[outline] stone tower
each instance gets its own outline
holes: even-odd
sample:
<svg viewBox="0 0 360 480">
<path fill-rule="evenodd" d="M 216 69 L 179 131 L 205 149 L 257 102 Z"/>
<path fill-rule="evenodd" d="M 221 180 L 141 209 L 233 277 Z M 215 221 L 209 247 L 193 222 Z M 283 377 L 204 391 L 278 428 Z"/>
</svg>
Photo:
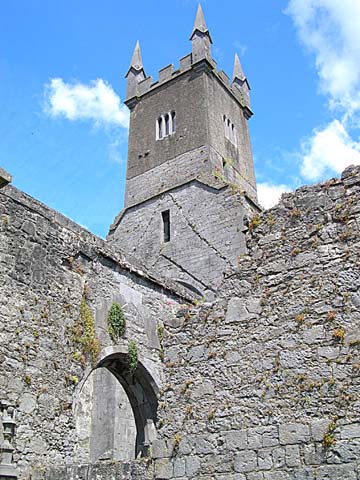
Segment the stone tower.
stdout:
<svg viewBox="0 0 360 480">
<path fill-rule="evenodd" d="M 249 85 L 236 54 L 232 81 L 223 71 L 219 71 L 211 54 L 212 40 L 200 5 L 190 39 L 192 43 L 192 52 L 181 59 L 178 70 L 172 64 L 160 69 L 157 82 L 146 76 L 142 61 L 139 43 L 137 42 L 126 78 L 127 82 L 126 104 L 131 112 L 130 118 L 125 205 L 110 228 L 108 240 L 141 259 L 148 267 L 172 278 L 202 295 L 214 294 L 226 268 L 236 263 L 237 257 L 244 252 L 243 216 L 258 210 L 255 179 L 247 119 L 251 117 Z"/>
</svg>

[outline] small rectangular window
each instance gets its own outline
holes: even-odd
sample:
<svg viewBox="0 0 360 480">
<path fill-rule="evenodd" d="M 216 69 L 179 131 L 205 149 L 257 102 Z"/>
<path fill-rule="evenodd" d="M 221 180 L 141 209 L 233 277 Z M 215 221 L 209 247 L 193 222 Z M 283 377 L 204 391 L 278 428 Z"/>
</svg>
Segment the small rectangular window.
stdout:
<svg viewBox="0 0 360 480">
<path fill-rule="evenodd" d="M 167 210 L 162 212 L 163 232 L 163 239 L 164 243 L 170 241 L 170 210 Z"/>
</svg>

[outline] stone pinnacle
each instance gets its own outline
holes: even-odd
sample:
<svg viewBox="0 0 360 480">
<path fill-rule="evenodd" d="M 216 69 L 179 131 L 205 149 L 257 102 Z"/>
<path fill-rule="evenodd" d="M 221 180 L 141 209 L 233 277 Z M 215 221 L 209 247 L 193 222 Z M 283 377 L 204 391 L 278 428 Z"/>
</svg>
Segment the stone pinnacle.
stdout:
<svg viewBox="0 0 360 480">
<path fill-rule="evenodd" d="M 236 52 L 235 54 L 234 64 L 233 75 L 233 81 L 236 77 L 237 78 L 244 81 L 245 77 L 240 61 L 240 60 Z"/>
<path fill-rule="evenodd" d="M 142 59 L 141 54 L 139 41 L 137 41 L 135 47 L 134 51 L 132 56 L 131 63 L 130 67 L 132 67 L 137 70 L 139 70 L 143 69 Z"/>
</svg>

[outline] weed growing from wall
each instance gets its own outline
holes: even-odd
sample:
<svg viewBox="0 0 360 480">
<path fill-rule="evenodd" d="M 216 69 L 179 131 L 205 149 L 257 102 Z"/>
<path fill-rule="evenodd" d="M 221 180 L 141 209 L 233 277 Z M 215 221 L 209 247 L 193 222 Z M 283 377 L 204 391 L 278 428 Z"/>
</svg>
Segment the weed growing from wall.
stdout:
<svg viewBox="0 0 360 480">
<path fill-rule="evenodd" d="M 334 431 L 336 427 L 336 423 L 334 422 L 332 422 L 328 427 L 328 428 L 323 437 L 323 442 L 322 442 L 325 449 L 327 449 L 335 445 L 336 443 L 335 437 L 334 435 Z"/>
<path fill-rule="evenodd" d="M 260 216 L 259 214 L 255 214 L 252 218 L 250 222 L 249 223 L 249 230 L 252 231 L 256 229 L 260 224 L 261 221 Z"/>
<path fill-rule="evenodd" d="M 164 329 L 163 325 L 159 323 L 157 327 L 157 333 L 160 345 L 159 357 L 162 362 L 164 359 L 164 350 L 163 346 L 164 334 Z"/>
<path fill-rule="evenodd" d="M 137 368 L 138 364 L 138 351 L 137 346 L 135 342 L 131 340 L 129 343 L 128 347 L 128 351 L 127 358 L 129 370 L 131 374 L 134 374 Z"/>
<path fill-rule="evenodd" d="M 99 355 L 100 349 L 100 343 L 95 334 L 95 327 L 94 318 L 90 308 L 87 303 L 86 297 L 84 293 L 80 307 L 80 313 L 78 319 L 75 321 L 73 329 L 73 341 L 77 349 L 77 350 L 74 354 L 75 357 L 79 357 L 79 352 L 81 352 L 81 356 L 85 358 L 89 357 L 92 365 L 95 365 Z"/>
<path fill-rule="evenodd" d="M 121 306 L 116 303 L 112 303 L 112 304 L 108 312 L 107 323 L 108 321 L 108 330 L 110 337 L 112 341 L 116 341 L 124 335 L 126 327 L 126 321 L 124 313 Z"/>
</svg>

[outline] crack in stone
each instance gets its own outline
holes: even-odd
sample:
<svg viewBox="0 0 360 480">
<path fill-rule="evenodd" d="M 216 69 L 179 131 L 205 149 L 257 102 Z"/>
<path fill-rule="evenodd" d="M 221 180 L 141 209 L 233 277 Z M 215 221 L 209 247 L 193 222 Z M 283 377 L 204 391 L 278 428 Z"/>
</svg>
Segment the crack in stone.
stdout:
<svg viewBox="0 0 360 480">
<path fill-rule="evenodd" d="M 137 251 L 137 249 L 142 241 L 144 239 L 152 221 L 155 215 L 154 209 L 151 216 L 151 217 L 149 221 L 146 226 L 145 230 L 143 234 L 139 239 L 135 247 L 135 251 Z"/>
<path fill-rule="evenodd" d="M 211 287 L 203 282 L 203 281 L 199 279 L 193 274 L 189 272 L 183 267 L 172 259 L 166 255 L 164 253 L 160 252 L 160 255 L 164 258 L 172 263 L 183 272 L 188 275 L 207 289 L 213 291 L 211 292 L 216 293 L 216 290 L 215 290 Z"/>
<path fill-rule="evenodd" d="M 191 229 L 199 238 L 202 242 L 203 242 L 211 249 L 223 260 L 230 266 L 234 266 L 234 264 L 217 250 L 218 249 L 214 246 L 204 237 L 195 229 L 193 225 L 187 218 L 184 214 L 183 211 L 182 207 L 175 199 L 171 193 L 169 193 L 169 195 L 173 202 L 177 207 L 187 224 Z"/>
</svg>

